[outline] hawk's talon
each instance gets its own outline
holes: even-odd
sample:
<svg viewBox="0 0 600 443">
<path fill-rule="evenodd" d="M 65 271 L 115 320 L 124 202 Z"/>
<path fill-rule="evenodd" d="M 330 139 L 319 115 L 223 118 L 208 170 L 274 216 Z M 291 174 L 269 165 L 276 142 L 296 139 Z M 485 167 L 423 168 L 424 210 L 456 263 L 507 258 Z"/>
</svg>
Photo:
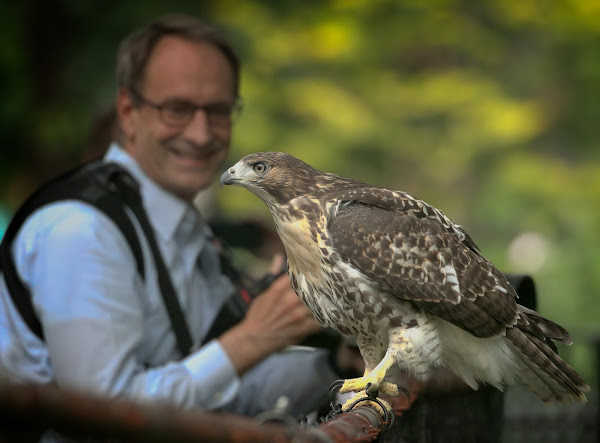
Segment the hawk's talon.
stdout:
<svg viewBox="0 0 600 443">
<path fill-rule="evenodd" d="M 398 396 L 399 388 L 395 384 L 385 381 L 380 381 L 374 378 L 373 375 L 367 375 L 362 377 L 351 379 L 347 379 L 339 390 L 340 393 L 355 392 L 362 392 L 366 389 L 370 389 L 369 386 L 373 386 L 375 390 L 392 397 Z"/>
<path fill-rule="evenodd" d="M 336 395 L 339 391 L 343 385 L 345 381 L 345 379 L 339 379 L 334 381 L 330 384 L 329 391 L 329 395 L 330 399 L 334 400 Z"/>
</svg>

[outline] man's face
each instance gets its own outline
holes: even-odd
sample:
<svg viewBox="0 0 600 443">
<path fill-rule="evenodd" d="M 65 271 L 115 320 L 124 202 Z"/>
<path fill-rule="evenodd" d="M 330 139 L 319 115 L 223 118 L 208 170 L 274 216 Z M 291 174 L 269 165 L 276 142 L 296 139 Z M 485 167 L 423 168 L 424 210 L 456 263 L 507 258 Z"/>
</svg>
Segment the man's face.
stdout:
<svg viewBox="0 0 600 443">
<path fill-rule="evenodd" d="M 128 92 L 122 89 L 119 94 L 117 106 L 126 139 L 125 147 L 150 177 L 166 190 L 190 202 L 198 192 L 211 184 L 221 167 L 227 155 L 231 138 L 231 122 L 213 124 L 203 109 L 196 111 L 188 124 L 182 126 L 169 124 L 161 118 L 159 110 L 146 104 L 135 107 Z M 214 107 L 231 105 L 235 101 L 234 90 L 234 74 L 228 61 L 221 51 L 209 43 L 194 42 L 173 36 L 168 36 L 161 39 L 154 49 L 148 61 L 142 86 L 138 92 L 145 100 L 154 104 L 183 103 Z"/>
</svg>

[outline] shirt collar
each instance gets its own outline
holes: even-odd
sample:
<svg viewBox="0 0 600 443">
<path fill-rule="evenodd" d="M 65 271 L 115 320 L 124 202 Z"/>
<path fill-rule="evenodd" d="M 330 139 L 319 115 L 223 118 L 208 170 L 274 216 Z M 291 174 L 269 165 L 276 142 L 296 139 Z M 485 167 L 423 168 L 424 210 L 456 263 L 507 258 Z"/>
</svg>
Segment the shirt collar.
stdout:
<svg viewBox="0 0 600 443">
<path fill-rule="evenodd" d="M 154 229 L 164 240 L 169 241 L 174 239 L 178 229 L 181 224 L 189 236 L 193 230 L 191 226 L 197 226 L 202 223 L 202 218 L 198 210 L 191 204 L 183 200 L 162 188 L 147 176 L 133 157 L 116 143 L 111 143 L 103 161 L 116 163 L 127 169 L 139 183 L 142 200 L 150 221 Z"/>
</svg>

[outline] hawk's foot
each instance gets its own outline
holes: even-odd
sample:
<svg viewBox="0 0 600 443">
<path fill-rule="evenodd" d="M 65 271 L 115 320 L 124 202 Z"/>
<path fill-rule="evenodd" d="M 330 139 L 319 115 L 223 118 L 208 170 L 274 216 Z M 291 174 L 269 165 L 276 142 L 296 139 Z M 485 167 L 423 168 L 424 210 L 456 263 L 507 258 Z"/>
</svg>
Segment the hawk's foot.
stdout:
<svg viewBox="0 0 600 443">
<path fill-rule="evenodd" d="M 382 381 L 383 377 L 379 380 L 374 371 L 368 375 L 362 377 L 345 380 L 339 391 L 341 393 L 366 391 L 371 392 L 379 391 L 390 396 L 397 396 L 400 390 L 399 390 L 398 386 L 390 382 Z"/>
<path fill-rule="evenodd" d="M 383 381 L 390 367 L 394 364 L 396 360 L 394 356 L 390 354 L 386 354 L 386 356 L 378 363 L 376 367 L 370 370 L 368 364 L 364 375 L 361 377 L 345 380 L 339 392 L 341 393 L 356 392 L 367 390 L 367 394 L 371 392 L 381 391 L 383 393 L 390 396 L 397 396 L 399 391 L 397 386 L 391 383 Z"/>
</svg>

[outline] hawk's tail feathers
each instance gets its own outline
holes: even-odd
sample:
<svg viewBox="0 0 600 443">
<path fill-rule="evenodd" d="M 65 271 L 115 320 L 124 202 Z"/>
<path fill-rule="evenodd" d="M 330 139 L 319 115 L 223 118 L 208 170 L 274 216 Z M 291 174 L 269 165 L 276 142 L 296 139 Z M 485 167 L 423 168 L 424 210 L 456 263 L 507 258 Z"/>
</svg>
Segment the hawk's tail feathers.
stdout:
<svg viewBox="0 0 600 443">
<path fill-rule="evenodd" d="M 519 324 L 522 320 L 529 325 L 529 324 L 533 323 L 537 330 L 541 331 L 542 335 L 541 339 L 548 338 L 569 345 L 573 343 L 572 339 L 569 333 L 566 329 L 552 321 L 540 315 L 540 314 L 533 310 L 517 304 L 517 308 L 519 312 Z M 522 325 L 518 324 L 520 328 L 523 329 Z"/>
<path fill-rule="evenodd" d="M 506 336 L 516 348 L 522 364 L 518 376 L 521 382 L 546 403 L 557 403 L 568 404 L 575 401 L 583 404 L 587 402 L 584 392 L 588 392 L 590 388 L 574 369 L 564 362 L 550 346 L 536 336 L 526 333 L 517 326 L 506 330 Z"/>
</svg>

